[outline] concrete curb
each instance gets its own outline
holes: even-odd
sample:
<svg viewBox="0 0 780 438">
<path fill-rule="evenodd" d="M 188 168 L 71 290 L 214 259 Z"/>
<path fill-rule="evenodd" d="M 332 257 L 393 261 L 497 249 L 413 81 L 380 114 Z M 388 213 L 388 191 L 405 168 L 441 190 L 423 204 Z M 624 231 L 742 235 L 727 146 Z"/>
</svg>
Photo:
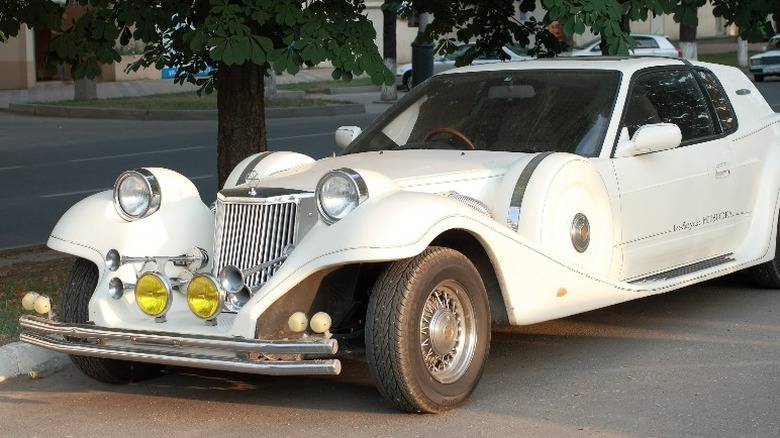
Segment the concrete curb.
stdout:
<svg viewBox="0 0 780 438">
<path fill-rule="evenodd" d="M 36 378 L 48 375 L 60 370 L 69 362 L 68 356 L 64 354 L 55 352 L 32 345 L 21 342 L 16 342 L 6 345 L 0 346 L 0 383 L 26 375 L 32 378 Z"/>
<path fill-rule="evenodd" d="M 136 120 L 160 121 L 217 120 L 217 110 L 151 110 L 71 107 L 40 104 L 32 104 L 10 103 L 8 111 L 16 115 L 73 118 Z M 306 107 L 272 108 L 266 108 L 266 118 L 284 118 L 362 114 L 366 112 L 365 105 L 355 103 L 351 104 L 344 104 Z"/>
</svg>

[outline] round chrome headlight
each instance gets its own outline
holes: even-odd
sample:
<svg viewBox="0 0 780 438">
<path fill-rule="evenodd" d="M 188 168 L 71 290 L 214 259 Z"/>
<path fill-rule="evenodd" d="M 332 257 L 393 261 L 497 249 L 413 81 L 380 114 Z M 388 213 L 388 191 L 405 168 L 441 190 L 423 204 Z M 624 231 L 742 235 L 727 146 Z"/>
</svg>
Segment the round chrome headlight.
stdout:
<svg viewBox="0 0 780 438">
<path fill-rule="evenodd" d="M 316 192 L 318 209 L 323 219 L 326 223 L 331 224 L 343 218 L 360 204 L 368 198 L 368 191 L 364 180 L 358 173 L 351 169 L 343 168 L 330 171 L 322 177 L 317 186 Z"/>
<path fill-rule="evenodd" d="M 163 315 L 169 310 L 172 300 L 172 289 L 168 280 L 162 274 L 155 272 L 147 272 L 140 276 L 137 281 L 135 287 L 135 299 L 137 304 L 141 311 L 150 316 L 155 317 Z"/>
<path fill-rule="evenodd" d="M 157 180 L 152 173 L 145 169 L 137 169 L 124 172 L 119 176 L 114 185 L 114 203 L 117 213 L 126 220 L 130 221 L 140 219 L 146 217 L 155 212 L 159 208 L 161 200 L 161 192 L 159 184 Z"/>
</svg>

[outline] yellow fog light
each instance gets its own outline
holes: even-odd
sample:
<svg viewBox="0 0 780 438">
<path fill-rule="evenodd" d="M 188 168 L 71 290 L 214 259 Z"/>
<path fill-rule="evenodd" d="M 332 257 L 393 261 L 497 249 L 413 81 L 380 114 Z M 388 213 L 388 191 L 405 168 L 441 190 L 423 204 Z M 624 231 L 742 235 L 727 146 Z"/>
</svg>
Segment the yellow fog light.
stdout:
<svg viewBox="0 0 780 438">
<path fill-rule="evenodd" d="M 135 296 L 136 302 L 141 311 L 150 316 L 157 317 L 162 315 L 169 310 L 171 303 L 171 289 L 169 280 L 159 273 L 155 272 L 147 272 L 142 275 L 138 279 L 135 286 Z"/>
<path fill-rule="evenodd" d="M 216 279 L 212 276 L 203 274 L 198 274 L 189 283 L 187 290 L 187 302 L 190 309 L 195 315 L 203 319 L 212 319 L 220 311 L 221 305 L 224 300 L 224 295 L 218 288 Z"/>
</svg>

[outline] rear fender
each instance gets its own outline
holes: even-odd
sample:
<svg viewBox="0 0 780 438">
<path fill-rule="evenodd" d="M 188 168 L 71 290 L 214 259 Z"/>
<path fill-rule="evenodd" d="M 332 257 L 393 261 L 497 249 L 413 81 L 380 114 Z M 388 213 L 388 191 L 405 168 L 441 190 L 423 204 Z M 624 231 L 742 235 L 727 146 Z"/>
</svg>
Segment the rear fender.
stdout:
<svg viewBox="0 0 780 438">
<path fill-rule="evenodd" d="M 517 163 L 523 165 L 521 173 L 507 174 L 504 193 L 513 193 L 512 198 L 501 199 L 503 206 L 496 206 L 497 216 L 503 211 L 510 211 L 509 223 L 515 222 L 518 233 L 559 260 L 581 267 L 594 274 L 607 277 L 613 271 L 615 228 L 613 224 L 613 211 L 607 187 L 600 173 L 588 159 L 570 153 L 537 154 L 528 164 Z M 582 217 L 586 218 L 590 228 L 587 247 L 578 249 L 573 244 L 575 223 Z M 509 184 L 516 185 L 510 189 Z"/>
</svg>

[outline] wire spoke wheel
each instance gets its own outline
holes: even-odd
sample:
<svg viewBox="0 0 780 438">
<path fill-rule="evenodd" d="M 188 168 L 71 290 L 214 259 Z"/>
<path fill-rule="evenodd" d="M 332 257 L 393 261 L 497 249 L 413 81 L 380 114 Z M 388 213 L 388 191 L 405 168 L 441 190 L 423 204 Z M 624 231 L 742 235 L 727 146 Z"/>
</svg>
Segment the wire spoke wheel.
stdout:
<svg viewBox="0 0 780 438">
<path fill-rule="evenodd" d="M 373 381 L 386 400 L 405 411 L 432 413 L 443 412 L 463 404 L 474 390 L 481 376 L 488 354 L 490 339 L 490 309 L 485 288 L 479 272 L 467 257 L 455 250 L 443 247 L 430 247 L 417 256 L 394 262 L 377 279 L 369 300 L 366 323 L 366 354 Z"/>
<path fill-rule="evenodd" d="M 425 303 L 420 323 L 420 343 L 421 351 L 426 367 L 433 378 L 441 383 L 447 384 L 458 380 L 467 370 L 473 356 L 476 342 L 476 334 L 474 320 L 474 311 L 469 302 L 462 303 L 456 292 L 464 288 L 456 282 L 449 280 L 438 285 L 431 293 Z"/>
</svg>

